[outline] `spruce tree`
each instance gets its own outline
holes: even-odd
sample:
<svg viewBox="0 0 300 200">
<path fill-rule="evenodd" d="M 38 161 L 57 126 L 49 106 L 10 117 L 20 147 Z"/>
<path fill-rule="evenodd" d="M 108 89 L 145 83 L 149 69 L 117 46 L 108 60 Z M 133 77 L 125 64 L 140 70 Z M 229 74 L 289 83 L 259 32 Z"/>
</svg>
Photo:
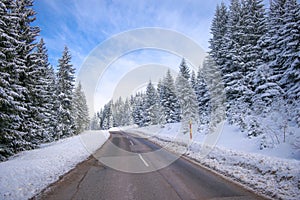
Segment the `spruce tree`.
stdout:
<svg viewBox="0 0 300 200">
<path fill-rule="evenodd" d="M 134 123 L 141 127 L 142 126 L 144 126 L 144 114 L 143 116 L 144 110 L 144 99 L 143 101 L 144 95 L 141 93 L 137 93 L 134 98 L 134 103 L 132 104 L 133 106 L 132 111 L 132 115 Z"/>
<path fill-rule="evenodd" d="M 223 2 L 222 1 L 221 5 L 217 5 L 217 7 L 215 13 L 210 30 L 211 30 L 212 37 L 209 41 L 210 44 L 210 48 L 209 55 L 213 58 L 217 65 L 221 67 L 223 66 L 227 55 L 227 53 L 224 48 L 226 45 L 225 41 L 224 43 L 226 33 L 227 33 L 228 13 L 227 8 Z"/>
<path fill-rule="evenodd" d="M 196 123 L 198 122 L 198 108 L 196 96 L 193 89 L 190 84 L 190 83 L 184 76 L 184 72 L 180 72 L 177 77 L 176 80 L 176 92 L 178 99 L 180 103 L 181 112 L 181 116 L 182 130 L 185 135 L 188 132 L 189 128 L 189 122 Z"/>
<path fill-rule="evenodd" d="M 203 76 L 205 79 L 205 81 L 208 91 L 205 92 L 205 96 L 202 98 L 209 98 L 209 102 L 205 102 L 205 101 L 202 103 L 208 103 L 209 108 L 207 109 L 209 114 L 210 124 L 210 131 L 214 131 L 214 130 L 220 122 L 221 122 L 225 119 L 226 107 L 225 103 L 226 97 L 224 89 L 224 85 L 219 68 L 214 61 L 209 55 L 208 57 L 206 57 L 203 63 Z M 238 114 L 238 112 L 232 114 Z"/>
<path fill-rule="evenodd" d="M 58 115 L 58 125 L 60 136 L 65 137 L 71 136 L 71 135 L 75 133 L 75 124 L 74 117 L 72 114 L 72 104 L 74 84 L 74 73 L 75 71 L 71 63 L 71 56 L 69 51 L 67 47 L 65 47 L 62 56 L 59 60 L 58 71 L 57 75 L 58 95 L 59 106 Z"/>
<path fill-rule="evenodd" d="M 162 82 L 160 87 L 158 87 L 159 92 L 161 101 L 162 109 L 166 123 L 172 123 L 179 122 L 180 120 L 180 104 L 177 97 L 174 82 L 174 80 L 171 74 L 170 70 L 168 70 Z"/>
<path fill-rule="evenodd" d="M 0 160 L 3 160 L 7 157 L 19 151 L 24 149 L 25 140 L 21 137 L 24 133 L 21 129 L 23 121 L 23 113 L 26 111 L 25 106 L 21 101 L 24 97 L 22 91 L 26 89 L 24 87 L 19 80 L 19 73 L 20 75 L 19 65 L 24 63 L 23 60 L 17 61 L 17 50 L 21 43 L 18 38 L 17 21 L 15 10 L 16 6 L 16 1 L 1 1 L 0 6 L 0 38 L 1 36 L 0 45 L 0 94 L 0 146 L 1 144 L 0 153 Z"/>
<path fill-rule="evenodd" d="M 223 73 L 223 77 L 225 85 L 226 94 L 229 106 L 237 103 L 236 100 L 242 96 L 242 89 L 243 91 L 242 85 L 243 75 L 241 71 L 241 65 L 242 61 L 241 57 L 240 44 L 241 43 L 239 35 L 240 27 L 239 27 L 241 19 L 241 6 L 239 0 L 232 0 L 229 9 L 228 18 L 227 29 L 224 42 L 225 44 L 224 49 L 227 54 L 226 59 L 222 67 Z"/>
<path fill-rule="evenodd" d="M 160 113 L 159 101 L 157 93 L 155 88 L 151 81 L 149 81 L 149 82 L 146 89 L 144 109 L 144 115 L 143 113 L 144 120 L 143 124 L 144 126 L 155 125 L 159 123 Z"/>
<path fill-rule="evenodd" d="M 186 78 L 188 81 L 190 77 L 190 70 L 186 62 L 185 58 L 183 58 L 180 64 L 179 68 L 180 72 L 184 78 Z"/>
<path fill-rule="evenodd" d="M 300 41 L 300 28 L 299 30 L 300 24 L 300 4 L 295 0 L 286 0 L 284 8 L 284 14 L 282 15 L 283 19 L 283 25 L 279 30 L 279 34 L 280 32 L 278 44 L 282 48 L 282 52 L 276 61 L 280 65 L 285 69 L 286 69 L 282 75 L 282 77 L 279 82 L 281 86 L 282 85 L 286 92 L 286 96 L 290 99 L 299 99 L 300 97 Z"/>
<path fill-rule="evenodd" d="M 73 114 L 75 121 L 76 129 L 75 133 L 78 134 L 89 128 L 89 117 L 88 108 L 85 95 L 82 88 L 80 81 L 75 89 L 73 101 Z"/>
<path fill-rule="evenodd" d="M 204 70 L 199 67 L 197 74 L 195 88 L 194 88 L 197 100 L 198 105 L 198 109 L 199 119 L 201 124 L 205 124 L 209 122 L 209 117 L 210 109 L 209 102 L 210 98 L 208 88 L 206 83 L 203 71 Z"/>
</svg>

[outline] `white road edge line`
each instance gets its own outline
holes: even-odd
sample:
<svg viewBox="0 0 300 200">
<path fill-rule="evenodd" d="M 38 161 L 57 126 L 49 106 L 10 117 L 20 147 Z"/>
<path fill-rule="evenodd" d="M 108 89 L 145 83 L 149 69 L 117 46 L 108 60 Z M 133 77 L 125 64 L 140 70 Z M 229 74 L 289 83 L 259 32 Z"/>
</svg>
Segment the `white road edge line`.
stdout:
<svg viewBox="0 0 300 200">
<path fill-rule="evenodd" d="M 149 167 L 149 164 L 145 161 L 141 155 L 142 154 L 138 154 L 140 159 L 141 159 L 146 166 L 147 167 Z"/>
<path fill-rule="evenodd" d="M 134 144 L 130 139 L 130 143 L 133 147 Z"/>
</svg>

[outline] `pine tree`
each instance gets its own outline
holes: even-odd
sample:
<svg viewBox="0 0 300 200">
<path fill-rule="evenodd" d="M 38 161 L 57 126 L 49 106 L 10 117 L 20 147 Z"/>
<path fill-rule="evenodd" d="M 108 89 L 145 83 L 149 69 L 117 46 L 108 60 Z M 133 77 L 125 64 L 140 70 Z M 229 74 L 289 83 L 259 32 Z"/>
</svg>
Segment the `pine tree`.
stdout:
<svg viewBox="0 0 300 200">
<path fill-rule="evenodd" d="M 134 123 L 141 127 L 142 126 L 144 126 L 144 115 L 143 117 L 144 109 L 144 100 L 143 102 L 144 95 L 141 93 L 137 93 L 134 98 L 134 103 L 132 104 L 133 106 L 132 111 L 132 115 Z"/>
<path fill-rule="evenodd" d="M 78 134 L 89 128 L 89 117 L 88 108 L 85 95 L 82 88 L 80 81 L 75 89 L 73 101 L 73 114 L 75 121 L 76 129 L 75 133 Z"/>
<path fill-rule="evenodd" d="M 192 71 L 191 74 L 190 83 L 192 88 L 195 89 L 196 85 L 196 76 L 194 71 Z"/>
<path fill-rule="evenodd" d="M 163 116 L 165 119 L 166 123 L 172 123 L 179 122 L 180 120 L 180 105 L 178 99 L 176 95 L 176 92 L 174 84 L 174 80 L 171 74 L 170 70 L 168 70 L 163 80 L 158 86 L 158 91 L 160 98 L 160 103 L 162 107 Z"/>
<path fill-rule="evenodd" d="M 65 47 L 63 53 L 62 57 L 59 60 L 58 71 L 57 75 L 58 95 L 59 106 L 58 115 L 58 127 L 60 132 L 60 136 L 65 137 L 71 136 L 75 131 L 75 127 L 74 116 L 72 116 L 72 104 L 74 84 L 74 71 L 75 71 L 71 63 L 71 56 L 67 47 Z"/>
<path fill-rule="evenodd" d="M 98 116 L 96 115 L 98 114 L 94 114 L 94 115 L 91 120 L 90 124 L 91 130 L 100 130 L 100 120 Z"/>
<path fill-rule="evenodd" d="M 258 44 L 259 41 L 266 32 L 265 19 L 265 11 L 263 7 L 262 0 L 249 0 L 243 1 L 242 8 L 242 13 L 243 13 L 239 30 L 240 40 L 241 38 L 241 44 L 240 51 L 243 52 L 241 56 L 242 61 L 241 70 L 243 78 L 242 84 L 244 85 L 243 96 L 242 101 L 246 102 L 251 105 L 251 97 L 253 96 L 255 88 L 256 87 L 253 82 L 255 77 L 255 73 L 256 67 L 262 63 L 261 59 L 262 55 L 262 50 Z"/>
<path fill-rule="evenodd" d="M 209 105 L 210 97 L 207 85 L 205 81 L 205 76 L 204 78 L 203 70 L 199 67 L 197 74 L 195 87 L 194 89 L 197 100 L 199 111 L 198 109 L 199 119 L 201 124 L 205 124 L 209 122 L 210 107 Z"/>
<path fill-rule="evenodd" d="M 29 101 L 30 105 L 29 112 L 30 120 L 36 126 L 31 128 L 31 132 L 35 131 L 35 138 L 31 139 L 36 141 L 36 143 L 43 142 L 48 142 L 53 140 L 53 136 L 55 131 L 54 128 L 56 125 L 56 102 L 55 89 L 55 77 L 53 70 L 50 66 L 48 62 L 48 57 L 46 48 L 43 39 L 41 39 L 32 55 L 31 66 L 28 70 L 28 77 L 27 86 L 29 93 Z"/>
<path fill-rule="evenodd" d="M 276 99 L 283 97 L 284 92 L 281 88 L 277 83 L 272 81 L 272 78 L 270 81 L 270 71 L 267 65 L 263 64 L 259 66 L 258 67 L 255 73 L 255 78 L 254 82 L 257 86 L 254 92 L 255 92 L 254 97 L 253 95 L 252 100 L 253 104 L 252 107 L 256 115 L 257 114 L 261 114 L 266 113 L 270 111 L 270 106 L 275 98 Z"/>
<path fill-rule="evenodd" d="M 208 57 L 206 57 L 203 63 L 203 76 L 205 79 L 206 85 L 208 90 L 208 94 L 206 93 L 207 97 L 209 94 L 209 102 L 209 106 L 208 110 L 210 119 L 209 127 L 210 125 L 210 131 L 213 132 L 219 123 L 223 121 L 225 118 L 226 109 L 225 104 L 226 97 L 224 89 L 224 84 L 222 80 L 221 72 L 220 72 L 219 68 L 214 61 L 209 55 Z"/>
<path fill-rule="evenodd" d="M 184 77 L 184 73 L 180 72 L 177 77 L 176 80 L 176 92 L 178 99 L 180 103 L 181 113 L 181 120 L 183 133 L 185 134 L 188 132 L 189 128 L 189 123 L 191 120 L 193 124 L 198 122 L 198 108 L 196 96 L 188 80 Z"/>
<path fill-rule="evenodd" d="M 101 129 L 107 130 L 113 127 L 114 126 L 113 111 L 113 101 L 111 100 L 106 104 L 104 106 L 103 111 L 100 116 L 101 116 Z"/>
<path fill-rule="evenodd" d="M 43 123 L 44 123 L 46 131 L 51 137 L 47 138 L 49 139 L 45 138 L 44 137 L 45 141 L 51 141 L 59 138 L 58 121 L 59 117 L 58 119 L 59 101 L 57 95 L 52 95 L 54 94 L 58 94 L 56 85 L 57 85 L 56 75 L 52 66 L 49 66 L 46 71 L 46 79 L 48 84 L 47 87 L 46 91 L 47 91 L 44 105 L 47 109 L 47 111 L 45 114 L 46 118 L 45 118 Z"/>
<path fill-rule="evenodd" d="M 228 18 L 227 29 L 224 42 L 225 43 L 224 50 L 227 54 L 226 59 L 222 68 L 223 73 L 223 77 L 225 85 L 226 94 L 229 105 L 228 104 L 229 108 L 232 105 L 237 104 L 236 100 L 242 96 L 242 92 L 244 89 L 242 85 L 243 75 L 241 71 L 241 65 L 242 61 L 240 47 L 241 43 L 239 33 L 240 29 L 239 25 L 241 20 L 241 6 L 239 0 L 232 0 L 229 9 Z"/>
<path fill-rule="evenodd" d="M 180 72 L 184 78 L 186 78 L 188 81 L 190 77 L 190 70 L 186 62 L 185 58 L 183 58 L 179 67 L 180 71 Z"/>
<path fill-rule="evenodd" d="M 1 1 L 0 9 L 1 15 L 0 19 L 1 27 L 0 31 L 1 31 L 1 75 L 4 75 L 1 79 L 1 87 L 3 87 L 3 93 L 1 97 L 1 117 L 5 120 L 1 126 L 1 137 L 0 135 L 1 144 L 5 145 L 2 155 L 6 156 L 22 150 L 34 148 L 38 142 L 32 139 L 36 139 L 37 124 L 34 120 L 30 118 L 30 112 L 35 109 L 31 104 L 28 88 L 29 87 L 28 80 L 30 70 L 33 64 L 32 60 L 34 59 L 33 49 L 36 47 L 35 38 L 39 32 L 39 28 L 31 25 L 35 18 L 35 13 L 32 7 L 33 0 L 20 0 L 18 1 Z"/>
<path fill-rule="evenodd" d="M 124 103 L 121 97 L 119 97 L 119 99 L 115 102 L 114 103 L 112 106 L 112 111 L 114 122 L 114 126 L 116 127 L 123 126 L 122 111 L 123 111 Z"/>
<path fill-rule="evenodd" d="M 299 99 L 300 97 L 300 41 L 300 31 L 299 26 L 300 28 L 300 4 L 295 0 L 286 0 L 284 8 L 283 21 L 283 25 L 279 30 L 280 35 L 279 36 L 279 40 L 278 45 L 282 47 L 282 52 L 276 62 L 281 65 L 285 69 L 286 69 L 279 83 L 283 86 L 289 99 Z"/>
<path fill-rule="evenodd" d="M 212 37 L 209 41 L 210 45 L 210 50 L 209 55 L 213 58 L 217 65 L 221 67 L 223 66 L 227 55 L 227 53 L 224 48 L 226 45 L 225 41 L 224 43 L 226 33 L 227 33 L 228 13 L 227 8 L 223 2 L 222 1 L 221 5 L 217 5 L 217 7 L 215 13 L 210 30 L 211 30 Z"/>
<path fill-rule="evenodd" d="M 122 118 L 123 122 L 122 124 L 126 126 L 133 124 L 132 113 L 131 115 L 132 111 L 132 108 L 130 102 L 128 98 L 126 98 L 122 111 Z"/>
<path fill-rule="evenodd" d="M 156 90 L 153 85 L 151 81 L 149 81 L 149 82 L 146 89 L 145 100 L 143 117 L 144 122 L 143 123 L 144 126 L 155 125 L 159 123 L 159 119 L 160 115 L 159 111 L 160 111 L 159 105 L 159 101 Z"/>
<path fill-rule="evenodd" d="M 0 1 L 0 38 L 1 36 L 0 45 L 0 91 L 1 89 L 0 96 L 0 145 L 0 160 L 3 160 L 14 153 L 24 149 L 23 147 L 25 142 L 21 135 L 25 134 L 20 129 L 24 120 L 19 116 L 22 116 L 25 110 L 25 105 L 20 100 L 24 98 L 22 92 L 24 89 L 19 80 L 20 71 L 19 70 L 20 61 L 16 62 L 18 46 L 21 46 L 21 43 L 18 39 L 16 24 L 17 24 L 17 19 L 15 11 L 16 5 L 16 1 Z"/>
</svg>

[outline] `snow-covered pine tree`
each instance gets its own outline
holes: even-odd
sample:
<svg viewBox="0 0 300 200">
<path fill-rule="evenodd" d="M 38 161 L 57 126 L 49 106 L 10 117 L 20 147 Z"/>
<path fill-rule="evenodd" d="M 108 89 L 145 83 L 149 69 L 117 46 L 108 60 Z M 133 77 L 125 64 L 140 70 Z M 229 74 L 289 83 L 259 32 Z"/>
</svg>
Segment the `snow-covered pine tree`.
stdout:
<svg viewBox="0 0 300 200">
<path fill-rule="evenodd" d="M 279 58 L 278 60 L 279 55 L 281 55 L 282 47 L 278 45 L 279 41 L 279 35 L 281 34 L 280 31 L 282 31 L 283 23 L 283 17 L 285 10 L 284 8 L 286 0 L 273 0 L 270 5 L 270 9 L 268 13 L 267 27 L 267 31 L 259 42 L 261 49 L 263 49 L 263 53 L 262 57 L 263 59 L 263 63 L 269 67 L 271 71 L 270 77 L 268 77 L 270 81 L 275 82 L 279 84 L 279 80 L 281 79 L 283 72 L 284 74 L 285 68 L 279 63 L 278 62 Z M 281 85 L 278 86 L 282 87 Z"/>
<path fill-rule="evenodd" d="M 29 101 L 31 106 L 30 113 L 31 121 L 32 119 L 39 128 L 36 132 L 38 138 L 35 138 L 36 142 L 46 142 L 53 141 L 54 137 L 56 124 L 57 120 L 56 108 L 57 104 L 56 95 L 52 95 L 56 93 L 55 84 L 55 75 L 53 70 L 48 61 L 48 56 L 44 41 L 41 39 L 32 55 L 32 66 L 28 68 L 28 78 L 27 85 L 29 93 Z"/>
<path fill-rule="evenodd" d="M 122 114 L 123 114 L 122 112 L 124 107 L 124 103 L 121 97 L 119 97 L 114 103 L 112 106 L 112 111 L 114 122 L 114 126 L 117 127 L 122 126 L 123 124 L 123 118 Z"/>
<path fill-rule="evenodd" d="M 240 45 L 240 51 L 242 52 L 241 57 L 241 69 L 243 80 L 242 84 L 244 89 L 243 92 L 243 96 L 241 100 L 242 101 L 250 105 L 251 105 L 251 97 L 253 96 L 255 88 L 254 82 L 255 74 L 256 67 L 262 63 L 261 56 L 262 58 L 262 50 L 258 44 L 259 41 L 266 32 L 265 17 L 265 11 L 263 5 L 262 0 L 247 0 L 242 2 L 242 17 L 240 23 L 239 31 Z"/>
<path fill-rule="evenodd" d="M 213 132 L 219 123 L 223 121 L 225 118 L 226 108 L 225 103 L 226 97 L 224 88 L 224 84 L 222 80 L 221 72 L 219 69 L 219 67 L 210 56 L 206 57 L 203 63 L 203 75 L 208 90 L 208 94 L 205 95 L 209 95 L 209 106 L 208 110 L 209 110 L 210 123 L 209 124 L 210 128 L 210 132 Z M 239 113 L 234 113 L 237 114 Z"/>
<path fill-rule="evenodd" d="M 122 125 L 127 126 L 133 124 L 132 114 L 132 110 L 130 102 L 128 98 L 126 98 L 126 99 L 123 106 L 122 113 Z"/>
<path fill-rule="evenodd" d="M 181 112 L 181 116 L 182 130 L 185 135 L 189 130 L 189 126 L 190 120 L 195 125 L 198 121 L 198 108 L 197 99 L 193 89 L 190 84 L 189 80 L 187 79 L 188 77 L 186 72 L 190 71 L 189 70 L 187 65 L 185 70 L 181 70 L 178 75 L 176 79 L 176 91 L 177 97 L 180 103 Z"/>
<path fill-rule="evenodd" d="M 137 93 L 134 97 L 134 101 L 132 105 L 133 105 L 132 111 L 132 115 L 134 123 L 141 127 L 142 126 L 144 126 L 144 115 L 143 117 L 144 109 L 144 99 L 143 101 L 144 95 L 141 93 Z"/>
<path fill-rule="evenodd" d="M 285 89 L 287 98 L 297 100 L 300 98 L 300 28 L 299 30 L 300 24 L 300 4 L 295 0 L 286 0 L 284 8 L 284 14 L 282 15 L 283 19 L 283 26 L 280 27 L 279 32 L 280 33 L 279 38 L 278 45 L 282 48 L 282 52 L 275 62 L 282 66 L 285 70 L 282 77 L 279 82 L 283 87 Z"/>
<path fill-rule="evenodd" d="M 34 84 L 33 80 L 35 75 L 33 71 L 37 71 L 35 68 L 35 63 L 37 58 L 34 51 L 37 45 L 35 40 L 40 30 L 37 26 L 32 26 L 32 24 L 35 20 L 35 12 L 32 7 L 33 7 L 33 0 L 20 0 L 16 2 L 16 6 L 13 12 L 17 20 L 16 26 L 17 32 L 17 39 L 22 43 L 17 49 L 17 57 L 16 59 L 19 64 L 19 80 L 21 84 L 26 88 L 22 91 L 25 99 L 19 100 L 24 103 L 26 110 L 23 116 L 21 115 L 19 116 L 23 118 L 21 129 L 24 133 L 23 138 L 30 144 L 34 146 L 38 145 L 42 139 L 40 130 L 42 129 L 40 125 L 38 120 L 32 117 L 33 115 L 37 114 L 40 106 L 36 105 L 37 99 L 30 90 Z"/>
<path fill-rule="evenodd" d="M 269 67 L 265 64 L 261 64 L 263 65 L 258 66 L 256 70 L 255 75 L 254 83 L 256 86 L 254 93 L 255 92 L 252 98 L 252 109 L 254 112 L 253 114 L 259 115 L 263 115 L 265 113 L 269 112 L 271 108 L 270 107 L 274 99 L 282 98 L 284 93 L 284 92 L 278 84 L 270 79 L 270 71 Z"/>
<path fill-rule="evenodd" d="M 192 70 L 191 74 L 190 83 L 192 88 L 195 89 L 196 83 L 196 76 L 194 71 Z"/>
<path fill-rule="evenodd" d="M 67 47 L 65 46 L 62 56 L 59 60 L 58 71 L 57 75 L 58 97 L 59 104 L 58 117 L 58 126 L 59 132 L 61 137 L 66 137 L 70 136 L 75 133 L 75 124 L 74 117 L 72 114 L 72 104 L 74 84 L 75 82 L 74 73 L 75 71 L 71 63 L 71 56 L 69 51 Z"/>
<path fill-rule="evenodd" d="M 160 113 L 159 101 L 157 93 L 155 88 L 151 81 L 152 80 L 150 80 L 146 88 L 145 100 L 144 101 L 144 112 L 143 117 L 144 115 L 144 120 L 143 124 L 144 126 L 155 125 L 159 123 Z"/>
<path fill-rule="evenodd" d="M 46 96 L 49 97 L 45 99 L 46 101 L 44 106 L 47 108 L 46 117 L 44 120 L 44 122 L 47 131 L 51 136 L 48 141 L 56 140 L 54 139 L 59 139 L 58 132 L 59 134 L 58 125 L 58 115 L 59 103 L 57 95 L 53 95 L 53 94 L 57 94 L 57 82 L 56 75 L 52 66 L 47 67 L 46 75 L 46 79 L 48 83 L 47 90 L 46 88 L 47 93 Z M 47 137 L 46 140 L 44 141 L 47 141 Z"/>
<path fill-rule="evenodd" d="M 78 134 L 89 128 L 89 115 L 88 108 L 85 95 L 80 81 L 75 89 L 73 100 L 73 114 L 75 122 L 76 127 L 75 134 Z"/>
<path fill-rule="evenodd" d="M 197 74 L 195 87 L 194 89 L 196 96 L 199 110 L 198 112 L 199 116 L 199 120 L 200 124 L 206 124 L 209 122 L 210 112 L 210 107 L 209 105 L 210 97 L 206 82 L 205 83 L 205 78 L 203 73 L 203 69 L 199 67 Z"/>
<path fill-rule="evenodd" d="M 240 38 L 239 36 L 241 16 L 241 6 L 239 0 L 231 0 L 228 16 L 227 30 L 225 36 L 224 41 L 225 45 L 224 46 L 224 50 L 227 54 L 223 67 L 222 65 L 223 76 L 228 104 L 229 109 L 231 105 L 237 104 L 236 100 L 242 96 L 243 86 L 242 81 L 243 79 L 241 69 L 241 65 L 242 61 L 240 47 Z"/>
<path fill-rule="evenodd" d="M 179 67 L 180 72 L 184 78 L 186 78 L 188 81 L 190 78 L 190 70 L 186 62 L 185 58 L 183 58 Z"/>
<path fill-rule="evenodd" d="M 20 65 L 24 65 L 24 60 L 17 60 L 17 48 L 22 45 L 18 37 L 18 32 L 16 24 L 18 19 L 15 12 L 16 6 L 16 1 L 0 1 L 0 34 L 1 38 L 0 43 L 0 105 L 0 160 L 3 160 L 7 157 L 19 151 L 24 150 L 24 143 L 26 143 L 22 137 L 24 134 L 21 129 L 23 121 L 23 113 L 26 111 L 24 103 L 22 101 L 24 98 L 22 91 L 25 90 L 24 86 L 20 83 L 19 78 L 20 71 L 19 69 Z"/>
<path fill-rule="evenodd" d="M 212 37 L 209 41 L 210 45 L 210 49 L 209 54 L 213 59 L 218 66 L 223 67 L 227 54 L 228 53 L 224 50 L 225 42 L 225 36 L 227 32 L 228 14 L 227 8 L 223 2 L 222 1 L 221 5 L 217 5 L 217 7 L 215 13 L 210 30 L 211 30 Z"/>
<path fill-rule="evenodd" d="M 105 103 L 103 110 L 101 119 L 102 121 L 102 126 L 101 128 L 105 130 L 109 130 L 108 129 L 113 127 L 114 126 L 113 111 L 113 102 L 111 99 L 106 105 Z"/>
<path fill-rule="evenodd" d="M 94 114 L 94 115 L 91 120 L 90 123 L 91 130 L 100 130 L 100 120 L 98 116 L 96 115 L 98 114 Z"/>
<path fill-rule="evenodd" d="M 103 108 L 101 108 L 99 112 L 96 113 L 98 120 L 97 120 L 99 124 L 99 129 L 102 130 L 103 130 Z"/>
<path fill-rule="evenodd" d="M 1 125 L 1 129 L 4 131 L 1 137 L 1 143 L 5 143 L 4 151 L 6 151 L 6 155 L 35 147 L 38 142 L 32 140 L 36 140 L 38 126 L 34 119 L 30 118 L 30 112 L 35 109 L 30 100 L 30 95 L 28 90 L 29 70 L 32 66 L 33 54 L 33 50 L 36 46 L 35 39 L 39 31 L 39 27 L 32 26 L 32 23 L 35 19 L 35 13 L 32 8 L 33 0 L 20 0 L 18 1 L 2 1 L 0 6 L 1 8 L 1 17 L 0 21 L 1 25 L 1 55 L 3 59 L 2 62 L 5 66 L 1 66 L 1 72 L 4 72 L 2 82 L 6 87 L 4 95 L 5 98 L 3 104 L 7 108 L 1 109 L 1 116 L 6 121 Z"/>
<path fill-rule="evenodd" d="M 172 123 L 179 122 L 180 120 L 180 104 L 176 95 L 176 92 L 174 84 L 174 80 L 171 74 L 170 70 L 168 70 L 163 80 L 158 88 L 162 109 L 166 123 Z"/>
</svg>

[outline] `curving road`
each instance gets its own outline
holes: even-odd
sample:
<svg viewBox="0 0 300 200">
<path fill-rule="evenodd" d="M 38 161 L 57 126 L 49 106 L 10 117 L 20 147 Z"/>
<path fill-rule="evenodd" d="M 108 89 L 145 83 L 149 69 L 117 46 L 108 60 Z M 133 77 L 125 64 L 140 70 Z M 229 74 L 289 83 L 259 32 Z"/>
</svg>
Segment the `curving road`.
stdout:
<svg viewBox="0 0 300 200">
<path fill-rule="evenodd" d="M 53 184 L 33 199 L 61 199 L 110 200 L 183 200 L 195 199 L 200 200 L 242 200 L 265 199 L 233 183 L 228 181 L 213 173 L 193 163 L 182 157 L 169 165 L 169 161 L 175 160 L 177 156 L 161 149 L 161 151 L 157 151 L 160 147 L 145 139 L 136 137 L 124 132 L 112 132 L 110 140 L 106 144 L 87 160 L 83 162 L 57 182 Z M 101 163 L 109 164 L 109 166 L 114 166 L 115 170 L 109 167 Z M 163 166 L 167 166 L 161 169 L 153 170 Z M 154 154 L 150 153 L 156 150 L 158 153 Z"/>
</svg>

